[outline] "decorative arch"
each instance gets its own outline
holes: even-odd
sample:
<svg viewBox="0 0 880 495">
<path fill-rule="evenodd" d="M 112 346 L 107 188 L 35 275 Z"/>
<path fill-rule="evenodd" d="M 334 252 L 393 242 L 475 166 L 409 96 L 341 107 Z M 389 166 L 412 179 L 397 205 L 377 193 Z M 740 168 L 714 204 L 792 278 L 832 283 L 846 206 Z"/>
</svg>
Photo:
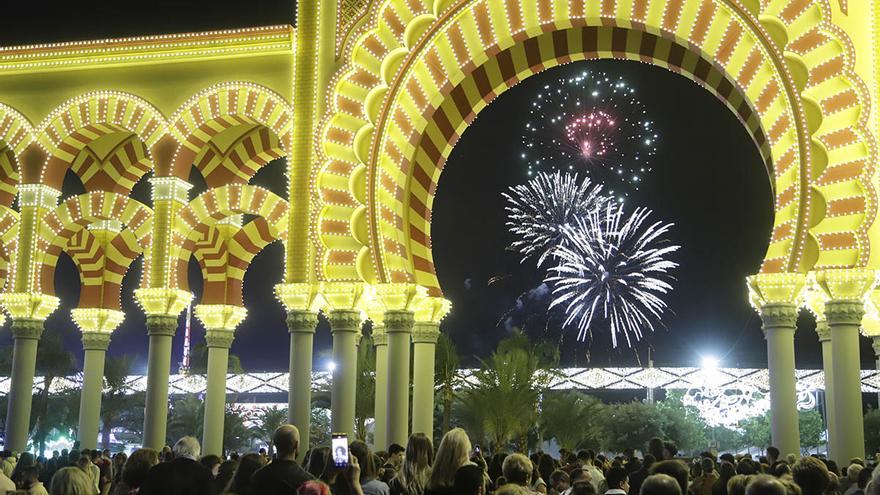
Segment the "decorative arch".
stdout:
<svg viewBox="0 0 880 495">
<path fill-rule="evenodd" d="M 191 98 L 178 109 L 170 120 L 170 131 L 180 143 L 170 170 L 160 170 L 160 175 L 170 175 L 185 179 L 191 165 L 207 159 L 209 163 L 215 157 L 223 158 L 229 151 L 219 150 L 210 153 L 206 148 L 216 136 L 236 126 L 244 126 L 250 131 L 253 127 L 262 126 L 274 133 L 276 142 L 268 142 L 268 136 L 259 135 L 255 144 L 261 144 L 265 151 L 269 150 L 278 157 L 288 154 L 290 149 L 289 137 L 292 126 L 291 106 L 278 94 L 264 87 L 252 83 L 240 82 L 229 82 L 209 87 Z M 249 161 L 255 159 L 257 153 L 250 153 Z M 231 176 L 239 175 L 234 171 L 230 171 Z M 267 162 L 258 163 L 257 168 Z"/>
<path fill-rule="evenodd" d="M 516 82 L 548 67 L 580 58 L 628 58 L 664 66 L 700 82 L 723 100 L 744 123 L 770 166 L 776 199 L 776 221 L 762 271 L 805 271 L 818 262 L 822 246 L 811 231 L 825 218 L 824 196 L 814 187 L 815 176 L 831 159 L 813 136 L 825 123 L 825 109 L 802 95 L 813 71 L 834 74 L 825 67 L 830 51 L 818 49 L 820 57 L 806 58 L 786 48 L 793 40 L 808 46 L 801 33 L 822 23 L 804 0 L 775 0 L 763 5 L 722 0 L 542 1 L 521 2 L 484 0 L 438 3 L 389 0 L 381 5 L 372 28 L 357 40 L 343 74 L 334 82 L 330 113 L 323 127 L 322 165 L 316 177 L 316 193 L 322 206 L 315 228 L 320 234 L 318 269 L 322 276 L 373 281 L 413 281 L 439 292 L 430 249 L 430 211 L 441 167 L 458 136 L 481 108 Z M 860 199 L 847 198 L 849 208 L 863 211 L 854 213 L 855 230 L 867 233 L 871 183 L 856 173 Z"/>
<path fill-rule="evenodd" d="M 190 256 L 195 255 L 200 264 L 206 283 L 206 295 L 209 291 L 209 285 L 215 282 L 222 285 L 222 289 L 210 289 L 210 304 L 236 304 L 235 290 L 230 293 L 228 281 L 233 278 L 238 287 L 238 298 L 240 299 L 240 285 L 247 267 L 253 257 L 267 244 L 286 235 L 289 204 L 284 199 L 265 189 L 253 185 L 233 184 L 212 189 L 198 196 L 179 212 L 172 236 L 172 251 L 170 259 L 174 260 L 176 269 L 172 271 L 171 287 L 187 289 L 187 267 Z M 226 220 L 241 215 L 252 215 L 257 217 L 241 227 Z"/>
<path fill-rule="evenodd" d="M 41 183 L 60 190 L 65 171 L 76 162 L 80 165 L 75 170 L 85 184 L 91 182 L 93 190 L 121 190 L 132 181 L 136 182 L 152 165 L 147 150 L 166 134 L 167 125 L 161 113 L 149 103 L 135 96 L 119 92 L 99 91 L 85 94 L 68 101 L 56 108 L 38 127 L 37 142 L 49 153 L 49 158 L 35 177 Z M 80 153 L 91 143 L 111 134 L 130 134 L 129 138 L 124 139 L 105 157 L 90 156 L 77 160 Z M 112 189 L 108 187 L 117 179 L 121 180 L 121 184 Z"/>
<path fill-rule="evenodd" d="M 15 266 L 14 260 L 18 242 L 19 218 L 19 213 L 7 206 L 0 206 L 0 289 L 5 289 L 7 281 L 13 280 L 14 276 Z"/>
<path fill-rule="evenodd" d="M 19 166 L 17 157 L 34 141 L 34 131 L 27 118 L 14 109 L 4 104 L 0 104 L 0 206 L 11 207 L 16 194 L 20 178 Z"/>
<path fill-rule="evenodd" d="M 152 238 L 152 210 L 147 206 L 129 197 L 109 192 L 93 192 L 67 199 L 45 215 L 38 229 L 34 267 L 38 276 L 33 278 L 37 286 L 29 289 L 36 293 L 54 294 L 54 273 L 58 258 L 62 251 L 73 249 L 72 255 L 80 270 L 83 285 L 88 287 L 119 286 L 131 261 L 148 249 Z M 103 240 L 96 242 L 96 236 L 88 230 L 90 226 L 94 230 L 107 232 Z M 105 293 L 92 293 L 101 300 L 106 300 Z M 81 297 L 81 304 L 92 300 L 84 301 L 87 291 L 85 287 Z M 87 303 L 84 307 L 99 307 Z M 118 296 L 114 301 L 118 304 Z"/>
</svg>

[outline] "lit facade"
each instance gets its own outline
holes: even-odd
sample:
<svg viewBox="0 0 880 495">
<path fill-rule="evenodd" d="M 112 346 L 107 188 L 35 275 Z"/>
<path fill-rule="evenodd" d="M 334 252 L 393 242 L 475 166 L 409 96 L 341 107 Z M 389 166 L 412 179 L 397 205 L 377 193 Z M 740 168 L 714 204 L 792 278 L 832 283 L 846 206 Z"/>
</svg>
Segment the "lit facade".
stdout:
<svg viewBox="0 0 880 495">
<path fill-rule="evenodd" d="M 878 49 L 875 45 L 880 7 L 867 0 L 432 0 L 304 0 L 299 3 L 297 29 L 286 26 L 6 48 L 0 51 L 0 303 L 10 319 L 15 346 L 7 425 L 8 446 L 20 451 L 26 443 L 35 353 L 45 318 L 58 308 L 53 272 L 60 252 L 67 252 L 79 268 L 83 295 L 71 316 L 83 331 L 85 379 L 79 432 L 85 448 L 96 438 L 104 353 L 121 318 L 120 284 L 133 260 L 143 256 L 142 286 L 136 293 L 150 335 L 145 445 L 160 448 L 165 442 L 171 340 L 179 313 L 192 301 L 185 269 L 191 256 L 200 263 L 205 291 L 194 312 L 208 330 L 209 362 L 204 441 L 207 454 L 221 450 L 225 357 L 243 318 L 242 279 L 252 258 L 269 243 L 283 241 L 286 250 L 283 282 L 275 291 L 288 312 L 290 336 L 290 418 L 308 440 L 312 338 L 319 309 L 328 313 L 334 337 L 333 426 L 336 431 L 353 430 L 354 354 L 362 321 L 369 315 L 376 325 L 379 368 L 378 444 L 404 443 L 409 432 L 408 385 L 410 352 L 415 356 L 413 432 L 430 429 L 432 356 L 440 321 L 449 309 L 436 278 L 431 249 L 431 207 L 445 159 L 465 128 L 496 96 L 529 75 L 574 60 L 615 57 L 659 65 L 693 80 L 718 97 L 739 118 L 761 152 L 775 196 L 775 220 L 761 272 L 748 280 L 753 303 L 762 315 L 767 339 L 774 440 L 785 453 L 798 451 L 793 336 L 797 311 L 807 305 L 815 314 L 827 341 L 826 378 L 837 397 L 831 411 L 832 452 L 843 459 L 863 455 L 858 360 L 859 331 L 880 336 L 880 319 L 874 305 L 875 270 L 880 263 L 877 217 Z M 248 183 L 261 166 L 278 157 L 287 157 L 288 192 L 282 196 Z M 85 194 L 62 198 L 60 188 L 69 169 L 81 180 Z M 153 199 L 146 205 L 130 197 L 131 189 L 148 175 Z M 209 190 L 193 198 L 187 181 L 194 166 L 204 178 Z"/>
</svg>

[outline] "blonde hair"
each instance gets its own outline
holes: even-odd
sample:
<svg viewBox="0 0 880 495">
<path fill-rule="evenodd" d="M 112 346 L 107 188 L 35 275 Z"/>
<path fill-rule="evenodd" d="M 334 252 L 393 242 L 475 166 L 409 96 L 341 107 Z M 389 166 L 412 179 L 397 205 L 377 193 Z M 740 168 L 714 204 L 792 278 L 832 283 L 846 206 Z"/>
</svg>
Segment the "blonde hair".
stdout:
<svg viewBox="0 0 880 495">
<path fill-rule="evenodd" d="M 66 467 L 57 471 L 52 478 L 50 495 L 95 495 L 96 490 L 95 485 L 88 475 L 82 469 L 75 467 Z"/>
<path fill-rule="evenodd" d="M 406 450 L 405 460 L 400 470 L 396 475 L 396 479 L 406 494 L 422 494 L 427 486 L 433 462 L 433 448 L 431 440 L 424 433 L 415 433 L 410 436 Z"/>
<path fill-rule="evenodd" d="M 455 428 L 444 435 L 441 441 L 436 454 L 431 475 L 428 481 L 427 489 L 448 488 L 454 484 L 455 474 L 458 469 L 469 462 L 469 456 L 471 448 L 471 443 L 466 432 L 460 428 Z"/>
</svg>

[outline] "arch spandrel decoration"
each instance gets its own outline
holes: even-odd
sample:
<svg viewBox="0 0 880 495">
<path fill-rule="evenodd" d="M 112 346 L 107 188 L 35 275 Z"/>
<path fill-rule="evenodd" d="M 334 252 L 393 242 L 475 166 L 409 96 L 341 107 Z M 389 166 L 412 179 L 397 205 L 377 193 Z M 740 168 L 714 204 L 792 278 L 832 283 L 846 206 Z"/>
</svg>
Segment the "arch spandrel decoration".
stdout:
<svg viewBox="0 0 880 495">
<path fill-rule="evenodd" d="M 762 271 L 805 271 L 813 266 L 854 265 L 867 261 L 866 230 L 874 213 L 868 160 L 863 167 L 840 168 L 862 148 L 872 149 L 868 132 L 846 135 L 843 127 L 858 128 L 861 101 L 843 89 L 859 79 L 847 67 L 846 44 L 828 22 L 828 6 L 799 0 L 778 0 L 746 8 L 736 2 L 700 0 L 661 1 L 543 2 L 468 1 L 451 4 L 427 4 L 388 0 L 378 10 L 372 28 L 357 40 L 345 70 L 332 88 L 331 109 L 323 130 L 322 165 L 316 176 L 316 195 L 322 206 L 314 228 L 321 233 L 316 268 L 322 276 L 379 281 L 414 281 L 439 292 L 430 252 L 430 208 L 444 156 L 479 107 L 522 78 L 556 64 L 570 61 L 585 51 L 576 34 L 559 35 L 569 28 L 619 27 L 621 32 L 639 31 L 688 50 L 667 52 L 664 57 L 646 54 L 643 43 L 651 38 L 609 33 L 595 44 L 594 57 L 628 58 L 655 63 L 700 80 L 733 109 L 751 108 L 757 118 L 750 123 L 748 115 L 735 110 L 772 166 L 776 200 L 776 220 Z M 484 62 L 520 44 L 523 54 L 511 58 L 514 68 L 503 74 L 496 60 L 494 74 Z M 694 77 L 693 58 L 704 58 L 715 71 L 728 77 L 733 89 L 717 78 Z M 847 186 L 824 190 L 815 180 L 830 170 L 839 175 L 848 170 Z M 836 156 L 821 139 L 854 148 Z M 816 88 L 832 79 L 836 91 Z M 466 97 L 455 102 L 453 91 L 458 86 Z M 834 99 L 811 97 L 811 91 Z M 850 240 L 844 232 L 857 232 Z"/>
</svg>

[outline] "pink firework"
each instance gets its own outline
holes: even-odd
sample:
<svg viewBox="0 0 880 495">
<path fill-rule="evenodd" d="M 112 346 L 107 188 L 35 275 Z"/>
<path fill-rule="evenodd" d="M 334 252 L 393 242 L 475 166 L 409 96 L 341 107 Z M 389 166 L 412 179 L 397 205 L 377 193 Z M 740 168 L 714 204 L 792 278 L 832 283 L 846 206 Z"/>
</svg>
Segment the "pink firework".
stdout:
<svg viewBox="0 0 880 495">
<path fill-rule="evenodd" d="M 567 123 L 564 128 L 566 137 L 573 148 L 577 149 L 582 157 L 587 160 L 603 157 L 614 147 L 615 119 L 605 111 L 597 110 L 577 117 Z"/>
</svg>

